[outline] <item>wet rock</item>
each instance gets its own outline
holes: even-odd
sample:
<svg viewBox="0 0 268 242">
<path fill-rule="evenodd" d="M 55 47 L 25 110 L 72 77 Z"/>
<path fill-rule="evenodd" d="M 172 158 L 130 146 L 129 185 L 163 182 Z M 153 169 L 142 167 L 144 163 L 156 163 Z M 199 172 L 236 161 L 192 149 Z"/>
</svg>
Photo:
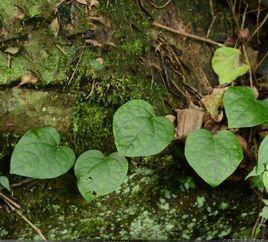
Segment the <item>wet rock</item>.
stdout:
<svg viewBox="0 0 268 242">
<path fill-rule="evenodd" d="M 23 212 L 33 223 L 41 229 L 47 239 L 55 239 L 59 240 L 70 239 L 113 239 L 118 240 L 141 239 L 157 240 L 220 239 L 224 238 L 241 239 L 249 238 L 250 231 L 254 223 L 258 208 L 255 206 L 256 196 L 247 190 L 232 185 L 223 189 L 211 189 L 207 187 L 185 190 L 184 175 L 176 170 L 171 171 L 174 161 L 168 156 L 164 156 L 157 161 L 151 157 L 147 162 L 167 163 L 165 167 L 157 170 L 146 167 L 135 168 L 135 170 L 117 191 L 108 196 L 97 199 L 90 203 L 86 203 L 81 197 L 76 189 L 74 177 L 70 174 L 53 181 L 37 181 L 14 189 L 14 195 L 22 206 Z M 0 210 L 0 231 L 2 239 L 40 239 L 33 230 L 14 214 L 7 214 L 4 210 Z"/>
<path fill-rule="evenodd" d="M 52 126 L 56 128 L 60 131 L 65 132 L 70 128 L 72 110 L 75 103 L 75 97 L 71 95 L 56 92 L 38 91 L 16 88 L 5 90 L 0 90 L 0 115 L 1 119 L 0 124 L 0 131 L 5 132 L 12 131 L 18 134 L 22 134 L 30 128 L 48 126 Z"/>
</svg>

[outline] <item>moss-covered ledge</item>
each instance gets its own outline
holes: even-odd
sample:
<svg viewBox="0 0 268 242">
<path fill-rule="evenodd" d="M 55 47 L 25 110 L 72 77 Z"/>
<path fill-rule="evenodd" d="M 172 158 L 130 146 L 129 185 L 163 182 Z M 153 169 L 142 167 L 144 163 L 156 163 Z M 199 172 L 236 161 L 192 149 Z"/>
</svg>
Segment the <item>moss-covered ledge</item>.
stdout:
<svg viewBox="0 0 268 242">
<path fill-rule="evenodd" d="M 238 186 L 225 184 L 225 186 L 217 189 L 211 189 L 203 184 L 201 188 L 194 188 L 199 180 L 194 180 L 186 173 L 182 173 L 173 157 L 164 154 L 158 158 L 152 157 L 145 160 L 131 160 L 131 173 L 121 187 L 109 196 L 100 198 L 90 203 L 86 203 L 80 196 L 75 185 L 75 179 L 71 173 L 55 180 L 45 181 L 36 181 L 14 189 L 14 196 L 21 205 L 24 215 L 31 219 L 33 223 L 39 227 L 47 238 L 60 240 L 67 239 L 118 239 L 122 240 L 133 239 L 218 239 L 225 238 L 244 239 L 249 237 L 249 233 L 256 219 L 257 209 L 255 205 L 256 195 L 248 190 Z M 39 239 L 33 230 L 18 217 L 14 214 L 9 214 L 0 209 L 0 238 L 5 239 Z"/>
</svg>

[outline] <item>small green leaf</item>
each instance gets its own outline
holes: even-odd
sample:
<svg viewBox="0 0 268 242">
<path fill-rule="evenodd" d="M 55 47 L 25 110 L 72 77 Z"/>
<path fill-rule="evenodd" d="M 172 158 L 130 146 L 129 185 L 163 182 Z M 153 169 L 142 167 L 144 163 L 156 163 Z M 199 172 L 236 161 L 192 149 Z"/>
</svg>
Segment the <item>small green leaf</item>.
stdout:
<svg viewBox="0 0 268 242">
<path fill-rule="evenodd" d="M 241 50 L 237 49 L 228 47 L 221 47 L 215 51 L 214 55 L 212 59 L 212 66 L 216 74 L 218 75 L 220 84 L 226 84 L 230 83 L 236 79 L 236 78 L 245 74 L 249 69 L 249 64 L 246 62 L 242 60 Z"/>
<path fill-rule="evenodd" d="M 246 178 L 246 179 L 253 176 L 257 176 L 262 174 L 268 167 L 268 136 L 266 136 L 261 143 L 259 148 L 258 155 L 258 162 L 256 166 L 254 168 L 248 175 Z M 263 181 L 263 182 L 265 186 L 264 179 Z M 267 186 L 268 184 L 268 179 L 267 181 Z M 266 189 L 266 186 L 265 187 Z"/>
<path fill-rule="evenodd" d="M 268 190 L 268 171 L 267 170 L 265 171 L 264 172 L 262 176 L 264 186 L 267 192 Z"/>
<path fill-rule="evenodd" d="M 190 165 L 197 173 L 201 178 L 213 187 L 215 187 L 220 184 L 234 172 L 243 158 L 243 152 L 241 147 L 236 137 L 232 132 L 227 130 L 218 132 L 214 137 L 209 131 L 204 129 L 200 129 L 193 132 L 189 135 L 186 141 L 185 150 L 185 155 L 187 160 Z"/>
<path fill-rule="evenodd" d="M 23 176 L 42 179 L 45 179 L 57 177 L 65 173 L 74 165 L 75 161 L 75 155 L 73 151 L 68 147 L 63 146 L 59 146 L 60 140 L 60 136 L 56 129 L 49 127 L 33 129 L 24 134 L 15 147 L 11 159 L 11 173 Z"/>
<path fill-rule="evenodd" d="M 90 201 L 96 197 L 108 194 L 115 190 L 122 184 L 126 177 L 128 169 L 128 163 L 126 159 L 117 153 L 113 153 L 106 157 L 99 151 L 95 150 L 91 150 L 86 152 L 79 156 L 75 165 L 74 171 L 77 178 L 77 182 L 78 188 L 82 196 L 88 201 Z"/>
<path fill-rule="evenodd" d="M 234 128 L 253 127 L 262 124 L 268 124 L 268 100 L 256 100 L 253 89 L 246 87 L 230 87 L 224 94 L 224 106 L 228 122 L 228 128 Z"/>
<path fill-rule="evenodd" d="M 143 156 L 148 156 L 156 154 L 160 152 L 168 146 L 172 141 L 174 134 L 174 130 L 173 125 L 167 118 L 163 117 L 156 117 L 153 109 L 151 105 L 145 101 L 141 100 L 133 100 L 128 102 L 119 108 L 116 112 L 113 119 L 113 130 L 115 141 L 116 146 L 119 153 L 123 155 L 128 157 Z"/>
<path fill-rule="evenodd" d="M 267 207 L 268 204 L 268 200 L 267 199 L 263 199 L 264 206 L 265 204 Z"/>
<path fill-rule="evenodd" d="M 7 189 L 8 191 L 12 190 L 10 188 L 9 179 L 5 176 L 0 176 L 0 185 Z"/>
<path fill-rule="evenodd" d="M 268 221 L 268 206 L 264 206 L 261 211 L 259 215 L 261 217 L 266 221 L 267 219 Z"/>
</svg>

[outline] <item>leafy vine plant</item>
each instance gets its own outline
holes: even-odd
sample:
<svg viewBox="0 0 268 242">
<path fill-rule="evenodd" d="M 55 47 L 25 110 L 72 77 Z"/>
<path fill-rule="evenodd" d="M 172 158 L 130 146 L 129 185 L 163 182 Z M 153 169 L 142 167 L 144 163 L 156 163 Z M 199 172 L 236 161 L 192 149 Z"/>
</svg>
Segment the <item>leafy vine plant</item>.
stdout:
<svg viewBox="0 0 268 242">
<path fill-rule="evenodd" d="M 128 170 L 128 160 L 124 157 L 152 156 L 159 153 L 167 147 L 174 139 L 174 127 L 172 122 L 165 117 L 157 117 L 153 108 L 146 100 L 129 100 L 117 110 L 113 118 L 113 131 L 117 152 L 106 156 L 102 152 L 95 150 L 89 150 L 82 154 L 76 159 L 74 152 L 68 147 L 60 146 L 60 136 L 55 128 L 47 127 L 29 130 L 19 141 L 16 145 L 11 158 L 10 173 L 26 177 L 41 179 L 55 178 L 67 172 L 74 166 L 74 172 L 77 179 L 77 186 L 82 196 L 88 201 L 116 190 L 125 180 Z M 202 179 L 212 187 L 218 186 L 235 171 L 244 158 L 242 147 L 235 133 L 240 128 L 247 128 L 268 124 L 268 100 L 257 100 L 256 90 L 250 87 L 230 86 L 230 83 L 246 73 L 250 68 L 248 63 L 243 58 L 239 49 L 227 47 L 221 47 L 216 50 L 212 59 L 212 67 L 219 78 L 220 88 L 216 95 L 212 94 L 207 96 L 210 101 L 208 106 L 204 100 L 204 105 L 211 117 L 215 119 L 220 109 L 224 108 L 229 127 L 215 133 L 203 128 L 192 131 L 188 136 L 185 143 L 185 156 L 189 164 Z M 257 160 L 257 164 L 247 177 L 261 178 L 263 188 L 268 190 L 268 135 L 260 143 Z M 0 184 L 5 188 L 10 190 L 8 178 L 0 175 Z M 268 205 L 262 211 L 268 219 Z"/>
</svg>

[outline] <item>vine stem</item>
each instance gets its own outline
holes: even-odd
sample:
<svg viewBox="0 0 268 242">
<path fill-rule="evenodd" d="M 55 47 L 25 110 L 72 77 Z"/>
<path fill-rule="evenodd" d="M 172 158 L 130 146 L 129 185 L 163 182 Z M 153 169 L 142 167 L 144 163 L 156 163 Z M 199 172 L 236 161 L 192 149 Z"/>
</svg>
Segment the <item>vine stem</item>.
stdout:
<svg viewBox="0 0 268 242">
<path fill-rule="evenodd" d="M 34 224 L 21 213 L 20 209 L 20 205 L 19 205 L 11 199 L 5 195 L 1 192 L 0 191 L 0 196 L 3 200 L 8 206 L 11 210 L 12 211 L 13 211 L 24 220 L 27 224 L 31 226 L 31 227 L 41 238 L 41 239 L 46 241 L 46 239 L 44 235 L 42 234 L 41 230 L 37 228 Z"/>
<path fill-rule="evenodd" d="M 224 45 L 208 38 L 199 36 L 193 34 L 182 32 L 179 30 L 163 25 L 155 21 L 153 22 L 153 26 L 166 30 L 170 32 L 172 32 L 180 35 L 186 37 L 197 40 L 208 43 L 214 45 L 218 46 L 223 47 Z"/>
</svg>

